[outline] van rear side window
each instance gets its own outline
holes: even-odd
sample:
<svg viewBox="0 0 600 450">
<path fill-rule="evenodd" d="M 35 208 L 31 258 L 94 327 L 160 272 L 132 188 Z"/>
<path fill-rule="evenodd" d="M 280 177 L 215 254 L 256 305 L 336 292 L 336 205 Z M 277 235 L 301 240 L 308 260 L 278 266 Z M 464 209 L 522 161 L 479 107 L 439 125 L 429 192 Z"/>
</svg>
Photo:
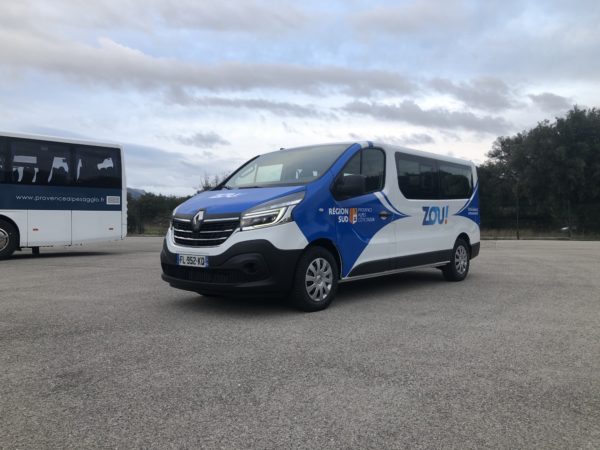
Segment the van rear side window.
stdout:
<svg viewBox="0 0 600 450">
<path fill-rule="evenodd" d="M 447 199 L 460 199 L 470 197 L 472 190 L 472 171 L 470 167 L 439 162 L 438 165 L 440 184 L 440 198 Z"/>
<path fill-rule="evenodd" d="M 470 166 L 438 161 L 418 156 L 396 153 L 395 156 L 398 175 L 398 185 L 403 195 L 408 199 L 464 199 L 469 198 L 473 191 L 472 170 Z"/>
<path fill-rule="evenodd" d="M 435 161 L 425 158 L 397 153 L 395 155 L 398 177 L 398 185 L 403 195 L 408 199 L 433 199 L 437 198 L 437 172 L 435 166 Z"/>
</svg>

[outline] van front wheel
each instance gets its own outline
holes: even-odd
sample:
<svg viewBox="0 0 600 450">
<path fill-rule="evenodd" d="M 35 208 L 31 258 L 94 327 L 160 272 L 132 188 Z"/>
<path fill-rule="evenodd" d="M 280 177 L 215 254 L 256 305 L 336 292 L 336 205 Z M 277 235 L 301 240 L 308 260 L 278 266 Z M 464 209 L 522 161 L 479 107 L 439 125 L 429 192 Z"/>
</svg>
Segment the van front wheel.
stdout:
<svg viewBox="0 0 600 450">
<path fill-rule="evenodd" d="M 10 223 L 4 220 L 0 220 L 0 260 L 9 258 L 14 252 L 17 248 L 18 244 L 17 241 L 18 237 L 18 233 L 14 226 Z"/>
<path fill-rule="evenodd" d="M 338 269 L 336 261 L 329 251 L 321 247 L 311 247 L 302 255 L 297 265 L 292 293 L 292 300 L 295 306 L 304 311 L 311 312 L 321 310 L 327 308 L 335 296 L 337 291 L 338 279 Z"/>
<path fill-rule="evenodd" d="M 463 238 L 458 238 L 455 244 L 452 253 L 452 259 L 447 265 L 443 266 L 442 270 L 444 277 L 447 281 L 461 281 L 466 278 L 469 271 L 470 263 L 470 256 L 469 247 L 467 243 Z"/>
</svg>

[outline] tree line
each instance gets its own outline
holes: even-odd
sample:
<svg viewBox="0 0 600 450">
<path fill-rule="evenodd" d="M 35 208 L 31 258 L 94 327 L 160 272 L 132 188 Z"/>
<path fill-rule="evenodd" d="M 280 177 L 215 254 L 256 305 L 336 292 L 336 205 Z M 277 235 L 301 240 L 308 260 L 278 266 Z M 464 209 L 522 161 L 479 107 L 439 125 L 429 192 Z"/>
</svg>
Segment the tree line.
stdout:
<svg viewBox="0 0 600 450">
<path fill-rule="evenodd" d="M 478 167 L 482 231 L 507 230 L 517 237 L 524 232 L 556 234 L 562 232 L 566 235 L 598 235 L 600 231 L 600 110 L 574 107 L 564 117 L 543 121 L 535 127 L 512 136 L 499 137 L 494 143 L 486 161 Z M 173 208 L 190 197 L 176 197 L 146 193 L 138 198 L 128 197 L 129 232 L 134 233 L 162 234 L 167 230 Z M 224 176 L 209 176 L 205 174 L 200 181 L 198 192 L 210 189 L 221 181 Z"/>
<path fill-rule="evenodd" d="M 555 232 L 561 230 L 570 236 L 596 234 L 600 233 L 600 110 L 575 107 L 564 116 L 551 121 L 546 120 L 531 129 L 509 137 L 500 137 L 494 143 L 485 163 L 478 167 L 480 187 L 480 202 L 482 229 L 515 229 L 517 234 L 523 229 L 541 232 Z"/>
</svg>

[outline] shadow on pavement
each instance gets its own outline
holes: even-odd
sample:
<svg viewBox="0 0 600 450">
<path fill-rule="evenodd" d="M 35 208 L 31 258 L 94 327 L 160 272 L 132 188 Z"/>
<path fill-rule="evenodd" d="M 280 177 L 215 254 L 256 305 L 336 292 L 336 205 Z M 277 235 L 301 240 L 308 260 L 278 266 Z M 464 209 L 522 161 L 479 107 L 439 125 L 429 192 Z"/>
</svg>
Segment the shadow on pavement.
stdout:
<svg viewBox="0 0 600 450">
<path fill-rule="evenodd" d="M 42 252 L 38 255 L 34 255 L 31 253 L 26 251 L 24 252 L 15 252 L 11 258 L 7 261 L 14 260 L 22 260 L 43 259 L 54 258 L 73 257 L 100 256 L 114 254 L 116 255 L 117 253 L 108 252 L 104 251 L 70 251 L 66 251 L 58 252 L 54 251 L 47 253 Z"/>
<path fill-rule="evenodd" d="M 193 312 L 245 315 L 264 315 L 269 314 L 280 315 L 284 313 L 296 314 L 301 313 L 290 304 L 285 297 L 277 298 L 245 297 L 208 297 L 191 293 L 184 298 L 171 304 L 171 306 Z M 405 289 L 416 288 L 432 283 L 447 283 L 438 270 L 423 270 L 361 280 L 340 284 L 338 292 L 333 304 L 343 305 L 352 302 L 364 301 L 367 294 L 372 299 L 373 296 L 389 294 L 392 289 L 400 293 Z"/>
<path fill-rule="evenodd" d="M 444 279 L 440 271 L 436 269 L 423 270 L 371 278 L 340 284 L 337 296 L 334 301 L 360 301 L 365 294 L 373 295 L 382 294 L 387 294 L 392 290 L 396 290 L 399 294 L 403 289 L 414 288 L 421 286 L 425 286 L 430 283 L 447 283 Z"/>
<path fill-rule="evenodd" d="M 276 315 L 296 313 L 296 310 L 283 298 L 268 298 L 250 297 L 246 298 L 238 297 L 208 297 L 197 294 L 190 293 L 188 296 L 171 304 L 173 307 L 192 312 L 215 314 L 234 315 L 242 316 L 259 315 L 264 316 L 269 314 Z"/>
</svg>

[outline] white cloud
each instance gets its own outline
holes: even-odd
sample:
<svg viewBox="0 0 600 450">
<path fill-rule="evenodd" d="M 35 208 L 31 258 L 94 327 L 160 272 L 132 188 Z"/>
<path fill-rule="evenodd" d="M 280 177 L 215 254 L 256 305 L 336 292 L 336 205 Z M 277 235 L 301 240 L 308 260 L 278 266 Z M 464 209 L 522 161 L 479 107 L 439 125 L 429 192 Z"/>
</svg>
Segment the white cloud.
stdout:
<svg viewBox="0 0 600 450">
<path fill-rule="evenodd" d="M 227 146 L 232 144 L 218 134 L 214 132 L 197 132 L 191 135 L 184 135 L 174 136 L 173 139 L 182 144 L 188 146 L 192 146 L 200 148 L 211 148 L 221 146 Z"/>
<path fill-rule="evenodd" d="M 3 2 L 0 15 L 0 117 L 4 126 L 25 131 L 48 128 L 121 142 L 132 142 L 130 178 L 134 186 L 168 191 L 192 189 L 199 174 L 230 170 L 248 157 L 272 149 L 348 138 L 348 134 L 421 147 L 444 153 L 450 149 L 459 155 L 482 160 L 495 136 L 525 129 L 552 115 L 563 113 L 573 102 L 596 107 L 600 102 L 597 80 L 600 69 L 600 9 L 598 2 L 583 0 L 566 4 L 557 0 L 522 2 L 515 0 L 452 0 L 441 2 L 435 0 L 322 2 L 316 0 L 271 2 L 259 0 L 135 0 L 83 2 L 79 0 L 26 0 Z"/>
<path fill-rule="evenodd" d="M 419 105 L 412 101 L 405 101 L 395 104 L 387 104 L 371 102 L 354 101 L 346 105 L 343 109 L 346 113 L 370 116 L 377 119 L 392 121 L 404 122 L 409 124 L 433 128 L 465 130 L 484 133 L 501 133 L 509 129 L 510 125 L 504 118 L 486 115 L 479 116 L 471 112 L 463 111 L 453 111 L 443 108 L 422 109 Z"/>
<path fill-rule="evenodd" d="M 573 100 L 569 98 L 547 92 L 539 94 L 530 94 L 529 97 L 535 105 L 545 111 L 550 112 L 566 112 L 569 108 L 573 106 Z"/>
</svg>

